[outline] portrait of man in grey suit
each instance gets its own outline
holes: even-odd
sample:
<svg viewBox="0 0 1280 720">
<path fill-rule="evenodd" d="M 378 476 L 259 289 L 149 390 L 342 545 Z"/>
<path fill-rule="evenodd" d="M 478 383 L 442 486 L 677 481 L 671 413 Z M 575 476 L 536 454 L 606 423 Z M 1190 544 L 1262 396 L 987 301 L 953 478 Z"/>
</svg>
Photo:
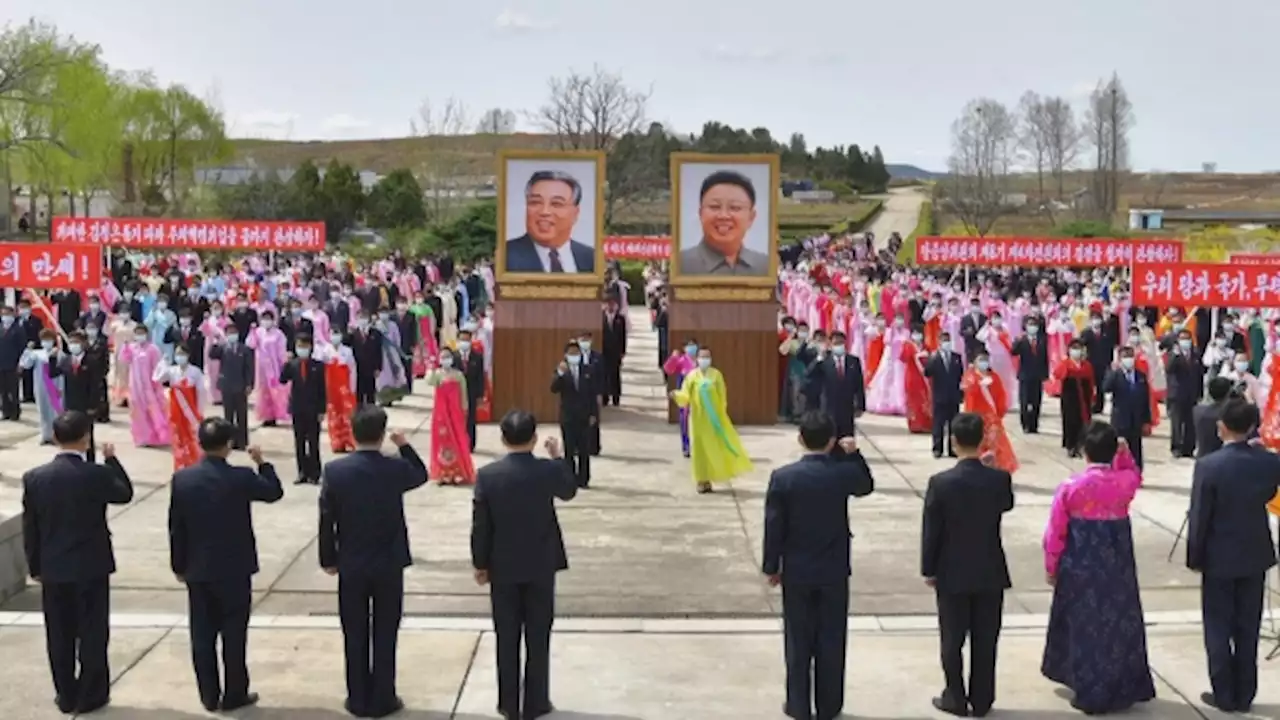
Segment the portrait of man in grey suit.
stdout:
<svg viewBox="0 0 1280 720">
<path fill-rule="evenodd" d="M 525 234 L 506 241 L 505 252 L 505 271 L 511 273 L 595 273 L 595 246 L 574 240 L 572 236 L 581 213 L 583 191 L 581 183 L 571 174 L 556 170 L 538 170 L 531 174 L 524 188 L 525 212 Z M 596 222 L 594 216 L 587 221 Z"/>
<path fill-rule="evenodd" d="M 761 277 L 767 275 L 770 269 L 769 254 L 745 246 L 749 232 L 757 218 L 757 191 L 751 180 L 741 173 L 730 170 L 718 170 L 708 175 L 700 185 L 698 213 L 702 237 L 697 244 L 681 251 L 679 271 L 681 275 L 735 276 Z M 768 243 L 767 236 L 764 244 L 767 251 Z"/>
</svg>

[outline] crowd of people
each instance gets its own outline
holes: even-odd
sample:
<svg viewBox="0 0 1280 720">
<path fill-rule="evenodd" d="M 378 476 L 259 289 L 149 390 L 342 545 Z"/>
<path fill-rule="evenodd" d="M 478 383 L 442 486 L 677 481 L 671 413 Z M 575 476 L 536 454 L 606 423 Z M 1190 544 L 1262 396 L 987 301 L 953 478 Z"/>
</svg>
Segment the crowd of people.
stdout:
<svg viewBox="0 0 1280 720">
<path fill-rule="evenodd" d="M 446 257 L 409 261 L 397 256 L 361 265 L 331 255 L 275 261 L 253 255 L 204 266 L 198 256 L 115 256 L 111 280 L 95 293 L 26 294 L 0 311 L 0 388 L 5 419 L 17 420 L 26 401 L 38 408 L 41 438 L 64 452 L 24 479 L 31 573 L 42 582 L 57 703 L 64 712 L 88 712 L 105 703 L 106 579 L 115 567 L 101 506 L 129 501 L 133 490 L 111 446 L 101 448 L 108 465 L 95 465 L 94 425 L 126 407 L 135 445 L 172 448 L 175 471 L 170 522 L 172 568 L 188 586 L 197 687 L 206 710 L 254 704 L 243 657 L 249 610 L 248 579 L 257 569 L 248 504 L 281 498 L 279 477 L 249 440 L 249 404 L 263 426 L 291 425 L 299 484 L 321 484 L 320 565 L 339 578 L 339 606 L 347 648 L 347 710 L 359 717 L 379 717 L 396 711 L 394 649 L 409 553 L 401 495 L 425 483 L 475 484 L 472 548 L 476 582 L 490 585 L 498 647 L 500 709 L 507 717 L 537 717 L 550 711 L 548 658 L 556 572 L 568 566 L 553 504 L 591 486 L 591 458 L 602 453 L 601 408 L 621 403 L 630 289 L 615 266 L 606 271 L 599 345 L 592 327 L 567 340 L 549 390 L 560 398 L 559 439 L 545 444 L 555 462 L 534 460 L 538 423 L 527 412 L 510 411 L 499 424 L 508 457 L 480 468 L 474 459 L 477 423 L 492 420 L 493 271 L 486 261 L 458 268 Z M 788 716 L 830 718 L 843 708 L 850 535 L 846 499 L 874 492 L 872 473 L 857 448 L 857 420 L 866 414 L 903 417 L 910 432 L 929 436 L 933 456 L 957 458 L 956 467 L 931 478 L 924 505 L 922 575 L 937 594 L 945 689 L 932 703 L 947 714 L 984 716 L 995 703 L 994 669 L 1008 569 L 1000 539 L 1000 518 L 1015 505 L 1012 478 L 1020 466 L 1006 423 L 1015 408 L 1022 433 L 1039 434 L 1044 395 L 1061 403 L 1063 453 L 1090 463 L 1057 490 L 1044 536 L 1046 575 L 1055 589 L 1042 673 L 1074 690 L 1074 706 L 1087 713 L 1113 712 L 1153 698 L 1128 511 L 1142 483 L 1145 438 L 1168 421 L 1174 458 L 1197 457 L 1188 520 L 1188 566 L 1202 575 L 1211 688 L 1204 701 L 1223 710 L 1247 710 L 1257 691 L 1256 659 L 1265 573 L 1276 561 L 1266 511 L 1280 477 L 1280 394 L 1276 313 L 1224 308 L 1133 308 L 1123 270 L 989 268 L 966 272 L 896 265 L 896 237 L 883 250 L 868 236 L 812 239 L 784 253 L 778 297 L 778 395 L 781 420 L 796 424 L 806 458 L 773 471 L 766 500 L 762 572 L 784 595 Z M 666 268 L 655 262 L 644 270 L 644 293 L 659 340 L 658 365 L 670 379 L 684 453 L 699 494 L 752 471 L 752 461 L 727 412 L 725 378 L 697 338 L 669 338 Z M 385 410 L 411 393 L 416 381 L 433 386 L 429 458 L 424 462 L 402 436 L 387 432 Z M 64 538 L 39 519 L 63 512 L 79 473 L 103 475 L 76 529 Z M 236 449 L 250 450 L 257 472 L 225 463 Z M 321 466 L 321 434 L 334 452 L 352 455 Z M 960 651 L 971 642 L 970 681 L 964 679 Z M 222 682 L 212 648 L 220 637 L 224 645 Z M 388 437 L 401 455 L 385 459 L 378 450 Z M 383 493 L 359 478 L 388 477 Z M 529 645 L 521 694 L 521 638 Z M 82 552 L 94 552 L 94 563 L 68 562 Z M 221 403 L 223 418 L 205 417 Z"/>
</svg>

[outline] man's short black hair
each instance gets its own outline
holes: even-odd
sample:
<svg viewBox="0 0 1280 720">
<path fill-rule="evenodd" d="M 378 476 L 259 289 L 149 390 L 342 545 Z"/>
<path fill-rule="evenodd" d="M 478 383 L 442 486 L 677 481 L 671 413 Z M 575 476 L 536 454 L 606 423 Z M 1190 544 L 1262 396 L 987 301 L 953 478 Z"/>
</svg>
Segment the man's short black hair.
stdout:
<svg viewBox="0 0 1280 720">
<path fill-rule="evenodd" d="M 1209 396 L 1215 403 L 1226 399 L 1231 392 L 1233 385 L 1230 379 L 1219 376 L 1210 380 L 1207 387 Z"/>
<path fill-rule="evenodd" d="M 357 444 L 372 444 L 380 442 L 385 435 L 388 422 L 388 417 L 385 411 L 381 407 L 374 405 L 362 405 L 353 414 L 351 422 L 354 439 Z"/>
<path fill-rule="evenodd" d="M 537 430 L 537 423 L 536 418 L 532 413 L 519 409 L 513 409 L 505 414 L 500 422 L 500 429 L 503 441 L 508 446 L 517 447 L 525 445 L 533 441 Z"/>
<path fill-rule="evenodd" d="M 234 426 L 224 418 L 207 418 L 200 423 L 198 430 L 198 441 L 202 451 L 219 451 L 225 449 L 232 443 L 234 435 Z"/>
<path fill-rule="evenodd" d="M 975 413 L 963 412 L 955 416 L 951 424 L 951 434 L 954 445 L 967 450 L 977 450 L 981 445 L 984 435 L 984 422 L 981 416 Z"/>
<path fill-rule="evenodd" d="M 800 417 L 799 428 L 800 437 L 805 448 L 812 451 L 818 451 L 825 450 L 834 437 L 836 430 L 834 422 L 830 415 L 823 411 L 808 411 Z"/>
<path fill-rule="evenodd" d="M 751 181 L 744 175 L 735 171 L 721 170 L 712 173 L 705 178 L 701 186 L 699 200 L 703 200 L 711 188 L 720 185 L 733 185 L 745 190 L 753 207 L 757 200 L 755 187 Z"/>
<path fill-rule="evenodd" d="M 572 351 L 580 351 L 581 348 L 578 342 L 571 341 L 566 344 L 564 349 L 566 353 Z"/>
<path fill-rule="evenodd" d="M 530 193 L 534 185 L 540 182 L 554 181 L 567 184 L 571 190 L 572 201 L 575 206 L 580 205 L 583 193 L 581 185 L 575 177 L 568 173 L 562 171 L 544 170 L 534 171 L 526 185 L 526 196 Z"/>
<path fill-rule="evenodd" d="M 61 445 L 66 445 L 78 442 L 88 435 L 92 426 L 92 422 L 87 414 L 77 410 L 69 410 L 62 413 L 55 418 L 52 425 L 54 440 Z"/>
<path fill-rule="evenodd" d="M 1224 427 L 1233 433 L 1240 435 L 1245 435 L 1252 431 L 1259 424 L 1259 413 L 1257 407 L 1246 400 L 1238 398 L 1232 398 L 1226 402 L 1221 412 L 1220 419 Z"/>
<path fill-rule="evenodd" d="M 1112 462 L 1118 450 L 1119 438 L 1115 429 L 1107 422 L 1100 420 L 1093 420 L 1086 428 L 1083 436 L 1082 447 L 1087 460 L 1093 463 L 1108 464 Z"/>
<path fill-rule="evenodd" d="M 313 344 L 313 339 L 311 335 L 306 333 L 302 333 L 297 335 L 295 339 L 295 344 L 305 344 L 309 346 Z"/>
</svg>

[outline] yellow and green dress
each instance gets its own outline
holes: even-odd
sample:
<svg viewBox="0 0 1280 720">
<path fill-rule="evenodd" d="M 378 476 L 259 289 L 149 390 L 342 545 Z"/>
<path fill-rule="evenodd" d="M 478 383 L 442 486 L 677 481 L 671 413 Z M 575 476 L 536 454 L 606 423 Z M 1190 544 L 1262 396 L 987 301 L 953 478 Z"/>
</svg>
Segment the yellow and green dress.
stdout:
<svg viewBox="0 0 1280 720">
<path fill-rule="evenodd" d="M 752 470 L 752 464 L 727 413 L 727 393 L 722 374 L 715 368 L 702 369 L 698 368 L 686 375 L 680 388 L 674 391 L 672 398 L 678 406 L 689 410 L 689 429 L 693 478 L 696 483 L 725 483 Z"/>
</svg>

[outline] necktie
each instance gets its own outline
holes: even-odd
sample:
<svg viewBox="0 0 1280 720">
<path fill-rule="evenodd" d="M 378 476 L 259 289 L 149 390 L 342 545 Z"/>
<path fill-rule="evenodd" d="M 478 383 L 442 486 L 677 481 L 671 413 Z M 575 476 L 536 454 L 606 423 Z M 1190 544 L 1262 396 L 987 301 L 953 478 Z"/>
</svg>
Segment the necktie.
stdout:
<svg viewBox="0 0 1280 720">
<path fill-rule="evenodd" d="M 308 363 L 304 361 L 300 361 L 300 372 L 302 381 L 305 382 L 307 378 Z"/>
<path fill-rule="evenodd" d="M 843 380 L 845 367 L 843 361 L 837 361 L 837 372 L 839 380 Z"/>
<path fill-rule="evenodd" d="M 577 388 L 579 384 L 578 380 L 579 376 L 578 371 L 575 367 L 571 372 L 573 383 L 575 388 Z"/>
<path fill-rule="evenodd" d="M 549 254 L 549 260 L 550 272 L 555 273 L 563 273 L 564 269 L 559 254 L 559 250 L 551 250 Z"/>
<path fill-rule="evenodd" d="M 941 355 L 942 363 L 944 367 L 944 371 L 948 370 L 948 364 L 947 353 L 943 352 Z"/>
</svg>

